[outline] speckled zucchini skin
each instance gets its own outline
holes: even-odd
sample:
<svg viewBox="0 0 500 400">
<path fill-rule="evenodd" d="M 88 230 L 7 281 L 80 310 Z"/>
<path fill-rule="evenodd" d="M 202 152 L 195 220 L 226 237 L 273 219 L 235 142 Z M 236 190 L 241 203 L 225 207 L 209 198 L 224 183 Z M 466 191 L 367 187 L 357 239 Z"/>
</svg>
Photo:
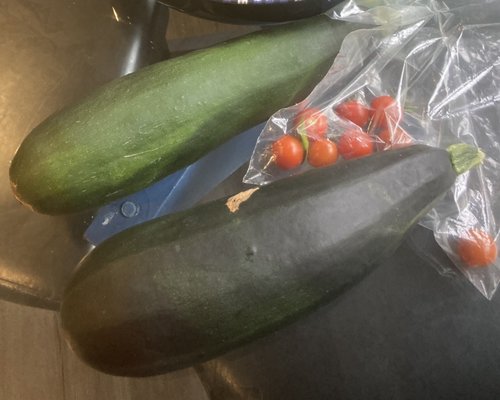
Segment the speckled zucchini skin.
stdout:
<svg viewBox="0 0 500 400">
<path fill-rule="evenodd" d="M 153 375 L 189 366 L 211 358 L 276 330 L 337 296 L 371 271 L 380 260 L 394 251 L 409 230 L 454 183 L 456 176 L 446 151 L 419 145 L 404 149 L 378 153 L 370 157 L 347 162 L 280 181 L 246 194 L 236 211 L 234 199 L 223 199 L 134 227 L 106 241 L 83 260 L 64 297 L 61 314 L 64 331 L 73 349 L 90 365 L 109 374 L 132 376 Z"/>
<path fill-rule="evenodd" d="M 36 211 L 53 215 L 77 212 L 99 206 L 143 188 L 196 160 L 233 136 L 265 120 L 273 113 L 304 98 L 321 79 L 330 67 L 343 39 L 355 26 L 320 16 L 308 20 L 288 24 L 245 36 L 220 45 L 156 64 L 111 82 L 81 102 L 57 113 L 42 123 L 29 134 L 16 153 L 10 168 L 11 185 L 18 199 Z"/>
</svg>

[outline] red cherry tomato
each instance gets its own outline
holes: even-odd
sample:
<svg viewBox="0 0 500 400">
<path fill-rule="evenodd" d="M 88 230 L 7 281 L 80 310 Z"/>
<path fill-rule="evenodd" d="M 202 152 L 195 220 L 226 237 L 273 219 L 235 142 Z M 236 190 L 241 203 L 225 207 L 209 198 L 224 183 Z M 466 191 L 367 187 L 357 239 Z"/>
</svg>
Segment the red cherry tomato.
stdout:
<svg viewBox="0 0 500 400">
<path fill-rule="evenodd" d="M 341 104 L 335 109 L 336 113 L 341 117 L 350 121 L 363 128 L 369 121 L 373 114 L 371 109 L 356 101 L 352 100 Z"/>
<path fill-rule="evenodd" d="M 335 143 L 327 139 L 319 139 L 310 143 L 308 154 L 308 161 L 310 165 L 316 168 L 324 167 L 333 164 L 337 161 L 338 155 L 337 147 Z"/>
<path fill-rule="evenodd" d="M 387 128 L 391 126 L 395 126 L 401 118 L 402 115 L 400 106 L 397 103 L 391 96 L 380 96 L 373 99 L 371 103 L 371 106 L 373 110 L 373 116 L 372 123 L 373 127 L 378 128 Z"/>
<path fill-rule="evenodd" d="M 279 168 L 286 170 L 295 168 L 301 165 L 304 159 L 304 154 L 305 152 L 301 141 L 296 137 L 287 134 L 275 141 L 272 146 L 274 161 Z"/>
<path fill-rule="evenodd" d="M 367 156 L 373 153 L 374 149 L 374 144 L 372 138 L 366 133 L 362 131 L 355 130 L 351 130 L 345 132 L 339 139 L 337 144 L 338 150 L 342 157 L 347 160 L 360 157 Z"/>
<path fill-rule="evenodd" d="M 377 143 L 378 150 L 384 150 L 401 148 L 409 146 L 413 144 L 413 138 L 404 130 L 400 128 L 396 129 L 393 134 L 390 129 L 386 129 L 380 132 L 378 136 L 381 141 Z"/>
<path fill-rule="evenodd" d="M 321 110 L 314 108 L 309 108 L 302 111 L 296 116 L 294 120 L 294 124 L 299 132 L 299 134 L 306 134 L 310 140 L 315 140 L 320 138 L 325 137 L 328 130 L 328 120 L 325 114 L 322 113 Z"/>
<path fill-rule="evenodd" d="M 459 239 L 457 249 L 458 255 L 465 264 L 470 267 L 479 267 L 486 266 L 494 262 L 497 257 L 497 247 L 494 239 L 489 234 L 482 230 L 478 229 L 470 229 L 465 236 Z"/>
</svg>

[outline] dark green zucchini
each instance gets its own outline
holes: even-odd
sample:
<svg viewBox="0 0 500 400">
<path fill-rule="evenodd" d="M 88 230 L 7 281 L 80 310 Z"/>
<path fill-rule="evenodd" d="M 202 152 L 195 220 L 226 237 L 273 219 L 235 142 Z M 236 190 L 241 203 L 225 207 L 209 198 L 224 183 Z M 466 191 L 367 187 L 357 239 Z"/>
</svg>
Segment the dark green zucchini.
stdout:
<svg viewBox="0 0 500 400">
<path fill-rule="evenodd" d="M 59 112 L 42 123 L 29 134 L 18 150 L 11 164 L 10 177 L 13 190 L 19 200 L 38 212 L 50 214 L 70 213 L 99 206 L 148 186 L 152 183 L 193 162 L 231 137 L 265 120 L 274 112 L 304 98 L 321 79 L 330 67 L 343 39 L 356 26 L 321 17 L 272 28 L 245 36 L 218 46 L 159 63 L 112 82 L 78 104 Z"/>
<path fill-rule="evenodd" d="M 447 151 L 419 145 L 408 148 L 378 153 L 371 157 L 351 161 L 276 182 L 270 185 L 137 226 L 108 240 L 85 257 L 65 293 L 62 306 L 62 325 L 72 348 L 93 367 L 111 374 L 137 376 L 156 374 L 188 366 L 208 359 L 269 333 L 333 298 L 367 274 L 384 257 L 392 253 L 408 231 L 454 183 L 457 174 L 477 162 L 478 151 L 459 146 L 452 150 L 455 168 Z"/>
</svg>

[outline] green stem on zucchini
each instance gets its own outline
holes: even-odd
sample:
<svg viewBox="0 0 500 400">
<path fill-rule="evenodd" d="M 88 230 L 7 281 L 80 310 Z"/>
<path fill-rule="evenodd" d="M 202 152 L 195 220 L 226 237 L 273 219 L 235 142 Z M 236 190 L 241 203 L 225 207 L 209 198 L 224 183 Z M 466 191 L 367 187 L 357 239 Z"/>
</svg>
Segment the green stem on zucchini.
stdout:
<svg viewBox="0 0 500 400">
<path fill-rule="evenodd" d="M 481 164 L 484 159 L 485 155 L 479 148 L 467 144 L 461 143 L 450 145 L 447 149 L 450 155 L 451 162 L 456 173 L 459 175 L 471 169 L 476 166 Z"/>
</svg>

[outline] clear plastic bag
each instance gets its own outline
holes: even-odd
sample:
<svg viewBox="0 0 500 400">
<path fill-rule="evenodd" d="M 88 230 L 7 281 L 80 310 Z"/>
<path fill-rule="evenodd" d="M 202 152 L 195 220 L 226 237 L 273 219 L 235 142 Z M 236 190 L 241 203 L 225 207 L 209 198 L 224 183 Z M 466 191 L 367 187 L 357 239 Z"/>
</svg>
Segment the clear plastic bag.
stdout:
<svg viewBox="0 0 500 400">
<path fill-rule="evenodd" d="M 275 113 L 265 126 L 254 150 L 244 182 L 259 185 L 346 159 L 413 143 L 420 143 L 445 148 L 458 141 L 480 146 L 486 156 L 482 166 L 461 175 L 451 191 L 420 223 L 433 230 L 436 240 L 456 266 L 486 298 L 491 299 L 500 281 L 500 262 L 495 258 L 499 231 L 495 220 L 500 217 L 500 204 L 496 195 L 500 190 L 500 105 L 500 1 L 482 1 L 471 4 L 463 1 L 396 1 L 359 0 L 347 2 L 329 12 L 332 18 L 366 24 L 366 29 L 360 29 L 347 36 L 333 65 L 323 80 L 303 102 Z M 295 156 L 276 157 L 283 148 L 299 149 Z M 445 275 L 451 274 L 449 263 L 440 263 L 438 269 Z M 300 147 L 307 156 L 301 158 Z"/>
</svg>

